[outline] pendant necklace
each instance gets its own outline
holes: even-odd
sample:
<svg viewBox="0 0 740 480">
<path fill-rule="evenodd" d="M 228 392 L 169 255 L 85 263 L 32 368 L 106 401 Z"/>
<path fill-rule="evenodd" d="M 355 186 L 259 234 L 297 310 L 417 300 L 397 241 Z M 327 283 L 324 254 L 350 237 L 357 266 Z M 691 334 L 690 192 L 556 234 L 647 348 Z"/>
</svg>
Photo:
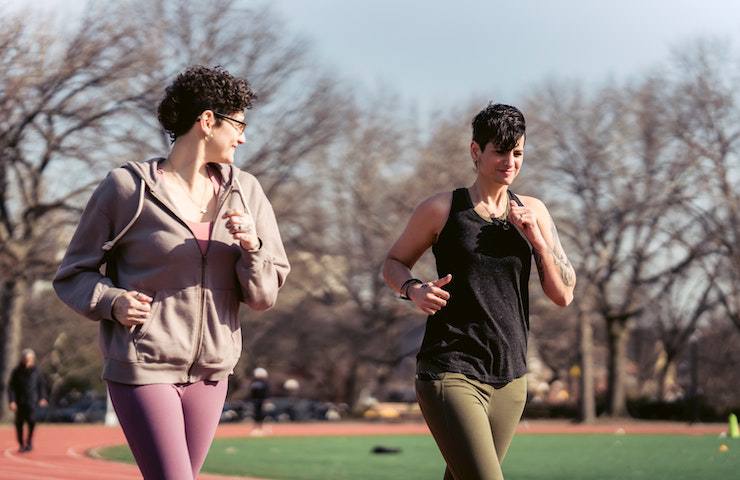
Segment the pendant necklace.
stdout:
<svg viewBox="0 0 740 480">
<path fill-rule="evenodd" d="M 503 215 L 496 217 L 492 214 L 483 200 L 483 197 L 479 186 L 477 186 L 477 192 L 479 196 L 481 206 L 482 206 L 489 218 L 492 223 L 500 223 L 504 230 L 509 230 L 509 225 L 507 220 L 510 208 L 509 202 L 506 200 Z M 508 190 L 507 192 L 507 200 L 508 198 Z"/>
</svg>

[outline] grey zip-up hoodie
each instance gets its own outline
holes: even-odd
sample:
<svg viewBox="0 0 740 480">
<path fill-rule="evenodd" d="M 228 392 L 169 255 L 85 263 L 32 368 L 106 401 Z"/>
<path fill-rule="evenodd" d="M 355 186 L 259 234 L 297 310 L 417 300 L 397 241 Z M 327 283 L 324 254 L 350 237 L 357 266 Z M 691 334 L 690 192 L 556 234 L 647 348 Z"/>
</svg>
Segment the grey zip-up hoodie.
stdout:
<svg viewBox="0 0 740 480">
<path fill-rule="evenodd" d="M 272 208 L 256 178 L 230 165 L 210 164 L 219 169 L 223 181 L 218 200 L 218 209 L 206 255 L 202 254 L 194 235 L 168 197 L 156 172 L 159 158 L 143 162 L 131 162 L 110 172 L 91 196 L 53 283 L 57 295 L 76 312 L 100 323 L 100 346 L 105 359 L 103 379 L 127 384 L 178 383 L 225 379 L 232 372 L 241 352 L 241 335 L 238 310 L 241 301 L 257 311 L 273 306 L 290 269 Z M 141 291 L 153 298 L 150 315 L 143 325 L 130 329 L 112 318 L 112 304 L 117 297 L 129 290 Z M 243 250 L 225 227 L 222 216 L 228 208 L 252 212 L 262 247 L 253 253 Z M 105 275 L 101 274 L 101 266 L 105 263 Z M 116 245 L 106 253 L 112 242 Z"/>
</svg>

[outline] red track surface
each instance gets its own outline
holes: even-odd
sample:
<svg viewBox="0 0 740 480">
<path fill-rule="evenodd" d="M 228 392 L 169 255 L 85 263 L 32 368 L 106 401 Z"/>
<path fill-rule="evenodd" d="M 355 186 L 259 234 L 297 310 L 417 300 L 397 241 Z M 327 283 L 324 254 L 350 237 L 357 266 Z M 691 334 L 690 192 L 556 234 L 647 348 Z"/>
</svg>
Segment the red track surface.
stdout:
<svg viewBox="0 0 740 480">
<path fill-rule="evenodd" d="M 14 429 L 11 425 L 0 425 L 0 480 L 132 480 L 141 478 L 137 468 L 131 465 L 111 462 L 94 458 L 96 450 L 105 446 L 126 443 L 120 428 L 111 428 L 98 425 L 74 425 L 38 424 L 34 437 L 34 450 L 29 453 L 18 453 Z M 726 430 L 724 424 L 704 424 L 688 425 L 683 423 L 618 421 L 599 422 L 593 425 L 579 425 L 564 421 L 522 421 L 518 430 L 519 434 L 552 434 L 561 433 L 576 434 L 593 433 L 660 434 L 717 435 Z M 389 424 L 377 423 L 344 422 L 338 423 L 284 424 L 272 425 L 272 436 L 355 435 L 391 434 L 429 434 L 426 425 L 418 423 L 399 423 Z M 247 436 L 252 426 L 245 424 L 220 425 L 217 437 Z M 205 480 L 245 479 L 248 477 L 229 477 L 202 474 L 199 478 Z"/>
</svg>

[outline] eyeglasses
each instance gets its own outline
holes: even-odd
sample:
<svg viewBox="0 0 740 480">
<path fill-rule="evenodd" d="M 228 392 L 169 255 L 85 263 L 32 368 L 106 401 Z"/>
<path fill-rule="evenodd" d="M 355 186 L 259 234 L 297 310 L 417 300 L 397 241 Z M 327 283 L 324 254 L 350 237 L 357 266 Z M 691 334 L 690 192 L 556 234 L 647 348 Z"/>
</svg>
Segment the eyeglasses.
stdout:
<svg viewBox="0 0 740 480">
<path fill-rule="evenodd" d="M 235 123 L 229 123 L 235 128 L 241 135 L 245 130 L 247 126 L 247 123 L 217 112 L 213 112 L 215 116 Z"/>
</svg>

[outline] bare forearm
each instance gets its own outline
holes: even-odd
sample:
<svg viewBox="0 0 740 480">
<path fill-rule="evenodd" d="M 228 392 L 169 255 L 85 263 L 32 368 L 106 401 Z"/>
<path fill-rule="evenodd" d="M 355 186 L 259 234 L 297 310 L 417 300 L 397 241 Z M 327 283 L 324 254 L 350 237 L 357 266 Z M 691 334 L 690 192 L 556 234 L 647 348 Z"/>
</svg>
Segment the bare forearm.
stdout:
<svg viewBox="0 0 740 480">
<path fill-rule="evenodd" d="M 409 267 L 403 263 L 395 259 L 388 257 L 383 264 L 383 276 L 387 285 L 396 292 L 398 292 L 403 283 L 413 276 Z"/>
<path fill-rule="evenodd" d="M 557 243 L 554 247 L 546 246 L 543 248 L 535 249 L 534 256 L 543 289 L 549 298 L 559 305 L 564 306 L 568 305 L 572 300 L 576 281 L 576 277 L 574 269 L 562 249 Z"/>
</svg>

